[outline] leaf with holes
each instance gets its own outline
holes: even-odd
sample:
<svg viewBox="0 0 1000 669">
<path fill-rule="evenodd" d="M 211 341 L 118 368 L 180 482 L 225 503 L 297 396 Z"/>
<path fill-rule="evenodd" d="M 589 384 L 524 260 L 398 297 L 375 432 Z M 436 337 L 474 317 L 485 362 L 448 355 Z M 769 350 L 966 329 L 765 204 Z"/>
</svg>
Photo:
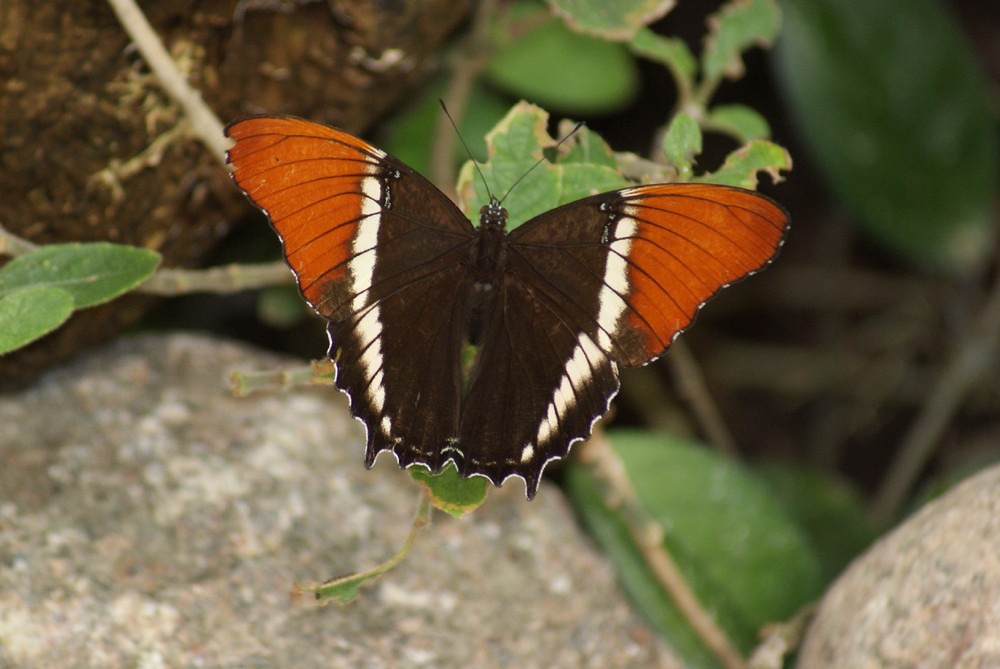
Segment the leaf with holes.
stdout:
<svg viewBox="0 0 1000 669">
<path fill-rule="evenodd" d="M 667 14 L 675 4 L 675 0 L 547 0 L 553 12 L 562 17 L 573 30 L 594 35 L 611 40 L 627 40 L 639 30 Z"/>
</svg>

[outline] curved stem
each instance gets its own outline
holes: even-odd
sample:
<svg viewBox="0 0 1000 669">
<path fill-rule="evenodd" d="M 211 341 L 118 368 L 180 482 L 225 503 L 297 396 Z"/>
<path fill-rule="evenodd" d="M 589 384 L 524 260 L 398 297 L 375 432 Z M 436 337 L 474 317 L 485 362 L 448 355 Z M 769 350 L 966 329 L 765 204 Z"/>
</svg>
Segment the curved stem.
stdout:
<svg viewBox="0 0 1000 669">
<path fill-rule="evenodd" d="M 9 256 L 14 257 L 25 254 L 38 248 L 36 245 L 8 231 L 0 224 L 0 256 Z"/>
<path fill-rule="evenodd" d="M 290 283 L 293 277 L 287 265 L 283 262 L 271 262 L 255 264 L 233 264 L 200 270 L 168 268 L 159 270 L 137 289 L 138 292 L 162 296 L 171 296 L 187 294 L 195 292 L 231 293 L 269 286 Z"/>
<path fill-rule="evenodd" d="M 220 164 L 226 165 L 225 155 L 230 143 L 223 133 L 223 124 L 203 100 L 200 93 L 189 85 L 178 69 L 158 36 L 134 0 L 107 0 L 125 29 L 169 96 L 182 108 L 191 125 L 193 134 L 199 138 Z"/>
<path fill-rule="evenodd" d="M 310 591 L 318 604 L 323 605 L 333 600 L 344 604 L 356 598 L 360 586 L 397 566 L 405 558 L 413 544 L 420 529 L 429 524 L 433 509 L 429 490 L 421 486 L 421 494 L 417 507 L 416 513 L 407 536 L 399 551 L 386 561 L 368 570 L 328 580 L 318 585 L 305 588 L 296 585 L 293 589 L 293 597 Z"/>
</svg>

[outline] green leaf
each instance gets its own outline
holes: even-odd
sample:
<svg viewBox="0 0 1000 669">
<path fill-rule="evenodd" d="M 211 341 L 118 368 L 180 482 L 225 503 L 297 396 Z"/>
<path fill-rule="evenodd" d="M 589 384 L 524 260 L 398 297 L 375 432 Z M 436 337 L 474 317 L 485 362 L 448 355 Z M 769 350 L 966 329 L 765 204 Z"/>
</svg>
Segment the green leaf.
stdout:
<svg viewBox="0 0 1000 669">
<path fill-rule="evenodd" d="M 432 504 L 437 508 L 456 517 L 460 517 L 474 510 L 487 498 L 489 481 L 483 477 L 479 476 L 464 478 L 459 474 L 453 463 L 449 463 L 439 474 L 432 474 L 428 468 L 422 465 L 411 466 L 408 470 L 411 477 L 427 487 L 432 497 Z"/>
<path fill-rule="evenodd" d="M 573 30 L 617 41 L 629 39 L 640 29 L 664 16 L 676 4 L 673 0 L 547 0 L 553 12 L 563 17 L 567 23 Z"/>
<path fill-rule="evenodd" d="M 757 187 L 757 174 L 762 171 L 770 174 L 772 181 L 776 183 L 781 180 L 781 171 L 791 170 L 791 158 L 786 149 L 769 141 L 759 140 L 748 143 L 730 154 L 721 168 L 713 173 L 697 177 L 693 181 L 722 184 L 752 189 Z"/>
<path fill-rule="evenodd" d="M 296 595 L 308 592 L 318 604 L 324 605 L 332 601 L 341 604 L 347 604 L 355 600 L 359 596 L 361 587 L 381 574 L 374 574 L 367 572 L 352 574 L 337 578 L 320 585 L 307 587 L 296 586 L 292 593 Z"/>
<path fill-rule="evenodd" d="M 755 474 L 710 451 L 677 440 L 635 432 L 619 431 L 608 433 L 642 505 L 664 530 L 664 543 L 705 608 L 714 614 L 719 625 L 745 651 L 755 646 L 757 629 L 767 622 L 785 619 L 821 591 L 820 563 L 803 534 Z M 657 583 L 639 581 L 628 586 L 631 594 L 657 588 Z M 662 630 L 672 641 L 687 634 L 672 627 Z M 658 620 L 667 621 L 659 610 Z"/>
<path fill-rule="evenodd" d="M 703 53 L 703 76 L 707 81 L 725 76 L 731 79 L 736 79 L 742 76 L 744 69 L 741 54 L 752 46 L 769 46 L 780 31 L 781 14 L 775 0 L 731 0 L 709 19 L 710 30 Z"/>
<path fill-rule="evenodd" d="M 571 31 L 558 19 L 550 17 L 529 28 L 517 39 L 501 47 L 489 65 L 486 75 L 491 83 L 516 97 L 531 99 L 547 107 L 577 114 L 597 114 L 610 112 L 627 104 L 638 90 L 639 80 L 635 63 L 624 46 Z"/>
<path fill-rule="evenodd" d="M 60 288 L 72 295 L 76 309 L 93 306 L 110 300 L 142 283 L 152 274 L 160 260 L 159 254 L 145 249 L 102 242 L 49 245 L 15 258 L 0 269 L 0 297 L 13 291 L 30 286 L 46 286 Z"/>
<path fill-rule="evenodd" d="M 822 564 L 824 582 L 829 583 L 859 554 L 877 538 L 878 532 L 869 518 L 862 497 L 844 481 L 822 473 L 797 466 L 775 463 L 768 463 L 755 468 L 787 512 L 808 537 Z"/>
<path fill-rule="evenodd" d="M 605 166 L 617 172 L 618 168 L 617 160 L 609 145 L 597 134 L 581 126 L 567 141 L 563 146 L 564 154 L 558 158 L 561 163 L 579 163 L 597 166 Z"/>
<path fill-rule="evenodd" d="M 745 105 L 739 104 L 719 105 L 710 109 L 705 121 L 706 127 L 728 134 L 742 144 L 756 139 L 767 139 L 770 135 L 770 128 L 766 120 L 755 110 Z"/>
<path fill-rule="evenodd" d="M 59 288 L 46 286 L 33 286 L 4 292 L 0 297 L 0 355 L 13 351 L 31 342 L 56 329 L 68 319 L 74 308 L 73 297 L 66 291 Z"/>
<path fill-rule="evenodd" d="M 702 152 L 702 135 L 697 123 L 690 115 L 680 112 L 673 117 L 663 139 L 663 151 L 667 161 L 676 167 L 681 181 L 686 181 L 691 177 L 694 158 Z"/>
<path fill-rule="evenodd" d="M 997 130 L 990 102 L 988 82 L 949 10 L 941 3 L 928 0 L 784 0 L 785 28 L 776 50 L 783 91 L 814 159 L 835 195 L 857 214 L 868 232 L 891 249 L 923 265 L 963 274 L 974 273 L 993 254 L 993 205 L 998 181 Z"/>
<path fill-rule="evenodd" d="M 684 41 L 678 38 L 672 38 L 659 35 L 647 28 L 638 31 L 628 45 L 633 53 L 647 59 L 667 66 L 676 76 L 687 82 L 688 88 L 693 87 L 693 82 L 697 72 L 697 60 Z"/>
<path fill-rule="evenodd" d="M 669 641 L 671 646 L 684 660 L 684 666 L 690 669 L 718 669 L 718 664 L 713 655 L 701 642 L 673 601 L 662 589 L 631 538 L 629 531 L 616 509 L 608 506 L 603 502 L 601 490 L 593 476 L 587 468 L 571 461 L 564 467 L 566 491 L 579 515 L 611 561 L 625 590 L 652 628 Z"/>
<path fill-rule="evenodd" d="M 711 451 L 682 442 L 630 431 L 609 434 L 643 505 L 665 529 L 665 540 L 678 558 L 687 555 L 692 561 L 685 565 L 699 576 L 698 591 L 715 594 L 719 605 L 731 606 L 733 616 L 746 622 L 746 639 L 752 643 L 757 628 L 766 622 L 783 619 L 820 592 L 819 563 L 804 536 L 771 495 L 767 487 L 749 471 Z"/>
<path fill-rule="evenodd" d="M 523 177 L 504 204 L 509 212 L 509 230 L 535 216 L 570 201 L 627 185 L 618 171 L 608 165 L 604 149 L 586 128 L 581 128 L 574 137 L 578 147 L 569 149 L 566 155 L 556 154 L 538 164 L 539 160 L 545 157 L 545 150 L 557 142 L 545 131 L 549 114 L 536 106 L 523 102 L 514 106 L 507 115 L 487 136 L 489 160 L 480 166 L 484 176 L 498 198 Z M 460 171 L 458 191 L 466 204 L 465 211 L 471 215 L 488 202 L 489 197 L 472 164 L 468 162 Z M 590 158 L 596 162 L 578 162 Z"/>
</svg>

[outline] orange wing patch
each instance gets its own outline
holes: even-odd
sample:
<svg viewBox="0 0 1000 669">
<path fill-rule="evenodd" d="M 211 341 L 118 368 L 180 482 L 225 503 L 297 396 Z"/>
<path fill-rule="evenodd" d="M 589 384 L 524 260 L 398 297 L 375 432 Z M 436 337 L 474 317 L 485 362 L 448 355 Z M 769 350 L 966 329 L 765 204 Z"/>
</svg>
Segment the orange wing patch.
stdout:
<svg viewBox="0 0 1000 669">
<path fill-rule="evenodd" d="M 365 180 L 375 178 L 384 153 L 357 138 L 332 128 L 289 117 L 254 117 L 231 124 L 225 132 L 237 143 L 228 153 L 228 159 L 234 168 L 233 177 L 237 184 L 268 216 L 271 224 L 282 240 L 285 257 L 296 275 L 302 294 L 313 307 L 321 311 L 324 300 L 334 289 L 330 283 L 345 280 L 347 263 L 354 254 L 351 244 L 363 219 L 367 197 L 364 187 Z"/>
<path fill-rule="evenodd" d="M 751 191 L 715 185 L 689 184 L 662 184 L 632 188 L 623 192 L 624 214 L 635 222 L 628 257 L 628 309 L 625 326 L 640 335 L 645 345 L 645 359 L 662 354 L 679 332 L 690 326 L 700 307 L 720 289 L 761 269 L 772 259 L 783 241 L 789 218 L 785 210 L 766 197 Z M 636 356 L 625 364 L 640 364 L 645 361 Z"/>
</svg>

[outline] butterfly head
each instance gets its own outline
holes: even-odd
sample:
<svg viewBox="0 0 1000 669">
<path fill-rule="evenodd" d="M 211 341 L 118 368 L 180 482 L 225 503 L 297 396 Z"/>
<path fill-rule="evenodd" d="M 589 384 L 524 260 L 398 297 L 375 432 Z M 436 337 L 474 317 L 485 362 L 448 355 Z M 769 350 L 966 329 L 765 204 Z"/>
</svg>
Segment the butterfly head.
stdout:
<svg viewBox="0 0 1000 669">
<path fill-rule="evenodd" d="M 506 224 L 508 213 L 496 197 L 491 196 L 489 203 L 483 206 L 480 210 L 480 223 L 481 227 L 487 227 L 504 228 Z"/>
</svg>

